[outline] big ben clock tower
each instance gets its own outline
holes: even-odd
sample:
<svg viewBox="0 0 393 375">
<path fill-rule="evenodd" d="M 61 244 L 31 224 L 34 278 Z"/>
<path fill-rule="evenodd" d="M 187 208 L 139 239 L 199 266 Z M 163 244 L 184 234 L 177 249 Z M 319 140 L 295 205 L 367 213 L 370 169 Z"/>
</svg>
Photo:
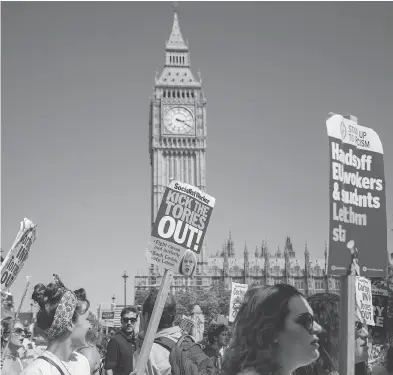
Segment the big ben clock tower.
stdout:
<svg viewBox="0 0 393 375">
<path fill-rule="evenodd" d="M 165 65 L 161 72 L 156 72 L 154 93 L 150 103 L 149 136 L 149 146 L 152 182 L 151 199 L 151 224 L 154 223 L 162 197 L 166 187 L 172 178 L 194 185 L 203 191 L 206 191 L 206 100 L 201 85 L 201 75 L 196 79 L 191 70 L 189 49 L 188 44 L 184 39 L 180 30 L 178 15 L 175 8 L 171 34 L 165 48 Z M 203 262 L 205 255 L 205 243 L 198 261 Z M 149 275 L 158 272 L 157 267 L 151 266 Z"/>
</svg>

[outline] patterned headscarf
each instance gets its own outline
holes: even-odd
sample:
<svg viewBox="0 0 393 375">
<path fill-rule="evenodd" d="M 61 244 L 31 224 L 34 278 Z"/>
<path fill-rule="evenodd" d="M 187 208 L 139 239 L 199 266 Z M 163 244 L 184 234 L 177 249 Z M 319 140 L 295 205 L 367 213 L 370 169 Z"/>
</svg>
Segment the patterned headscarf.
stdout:
<svg viewBox="0 0 393 375">
<path fill-rule="evenodd" d="M 56 309 L 53 321 L 50 328 L 46 329 L 45 332 L 49 339 L 53 339 L 57 337 L 68 329 L 72 327 L 72 318 L 74 313 L 77 306 L 77 298 L 74 292 L 65 288 L 65 292 L 62 297 L 57 308 Z M 57 275 L 54 275 L 55 281 L 60 286 L 64 287 Z"/>
</svg>

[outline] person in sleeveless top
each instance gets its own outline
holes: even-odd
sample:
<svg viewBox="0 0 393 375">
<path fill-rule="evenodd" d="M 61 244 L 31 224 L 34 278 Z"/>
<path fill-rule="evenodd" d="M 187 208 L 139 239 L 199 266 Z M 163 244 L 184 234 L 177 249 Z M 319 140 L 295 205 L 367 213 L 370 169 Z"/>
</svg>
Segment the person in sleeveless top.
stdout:
<svg viewBox="0 0 393 375">
<path fill-rule="evenodd" d="M 289 284 L 277 284 L 272 286 L 258 286 L 248 289 L 243 302 L 235 319 L 232 337 L 228 348 L 225 353 L 224 358 L 222 375 L 291 375 L 297 368 L 310 364 L 319 357 L 318 344 L 318 335 L 321 331 L 321 327 L 315 321 L 313 311 L 301 292 Z"/>
<path fill-rule="evenodd" d="M 37 302 L 40 308 L 37 314 L 37 326 L 43 330 L 48 340 L 48 347 L 34 362 L 24 369 L 21 375 L 90 375 L 90 366 L 86 357 L 74 351 L 83 345 L 86 333 L 91 327 L 89 320 L 87 320 L 90 303 L 86 297 L 86 293 L 84 289 L 80 289 L 72 291 L 65 287 L 56 274 L 55 276 L 55 283 L 51 283 L 46 286 L 42 284 L 37 284 L 32 295 L 32 299 Z"/>
<path fill-rule="evenodd" d="M 102 368 L 102 359 L 101 355 L 96 346 L 98 341 L 98 332 L 92 329 L 87 331 L 85 339 L 85 345 L 77 349 L 77 352 L 83 355 L 88 359 L 90 367 L 91 375 L 100 375 Z"/>
</svg>

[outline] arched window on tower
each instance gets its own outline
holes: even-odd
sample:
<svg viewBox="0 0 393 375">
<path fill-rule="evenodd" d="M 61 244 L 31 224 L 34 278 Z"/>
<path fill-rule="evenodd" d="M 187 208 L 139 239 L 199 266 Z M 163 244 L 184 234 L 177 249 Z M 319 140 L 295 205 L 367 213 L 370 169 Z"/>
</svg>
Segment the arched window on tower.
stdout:
<svg viewBox="0 0 393 375">
<path fill-rule="evenodd" d="M 185 98 L 185 95 L 183 90 L 182 93 L 182 98 Z"/>
<path fill-rule="evenodd" d="M 171 98 L 171 93 L 172 92 L 168 91 L 168 98 Z"/>
<path fill-rule="evenodd" d="M 186 97 L 189 98 L 190 96 L 189 95 L 189 91 L 186 92 Z"/>
<path fill-rule="evenodd" d="M 166 91 L 164 89 L 163 94 L 164 99 L 166 96 Z"/>
</svg>

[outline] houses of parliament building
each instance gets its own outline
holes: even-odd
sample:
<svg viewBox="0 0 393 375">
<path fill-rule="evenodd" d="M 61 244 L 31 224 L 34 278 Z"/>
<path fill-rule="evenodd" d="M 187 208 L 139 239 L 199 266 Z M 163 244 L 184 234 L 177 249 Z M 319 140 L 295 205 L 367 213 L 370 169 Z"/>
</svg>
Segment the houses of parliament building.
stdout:
<svg viewBox="0 0 393 375">
<path fill-rule="evenodd" d="M 173 178 L 197 187 L 202 191 L 206 190 L 207 102 L 202 86 L 202 78 L 199 72 L 196 78 L 191 69 L 191 62 L 188 43 L 184 38 L 180 29 L 178 12 L 174 9 L 172 30 L 165 46 L 165 57 L 163 70 L 156 72 L 153 94 L 150 99 L 149 120 L 149 148 L 151 171 L 151 225 L 153 225 L 166 187 Z M 323 291 L 339 292 L 339 279 L 326 277 L 327 253 L 325 248 L 325 259 L 311 259 L 306 245 L 303 254 L 296 254 L 289 237 L 285 240 L 284 249 L 271 253 L 265 243 L 253 250 L 244 247 L 243 256 L 235 257 L 235 246 L 230 234 L 223 247 L 214 256 L 206 257 L 206 241 L 199 257 L 196 273 L 192 279 L 186 279 L 182 276 L 173 276 L 172 291 L 192 286 L 196 288 L 209 288 L 214 285 L 223 285 L 230 289 L 231 281 L 250 284 L 260 284 L 291 283 L 307 295 Z M 135 276 L 134 288 L 148 288 L 153 285 L 160 285 L 163 271 L 151 264 L 145 275 Z"/>
</svg>

